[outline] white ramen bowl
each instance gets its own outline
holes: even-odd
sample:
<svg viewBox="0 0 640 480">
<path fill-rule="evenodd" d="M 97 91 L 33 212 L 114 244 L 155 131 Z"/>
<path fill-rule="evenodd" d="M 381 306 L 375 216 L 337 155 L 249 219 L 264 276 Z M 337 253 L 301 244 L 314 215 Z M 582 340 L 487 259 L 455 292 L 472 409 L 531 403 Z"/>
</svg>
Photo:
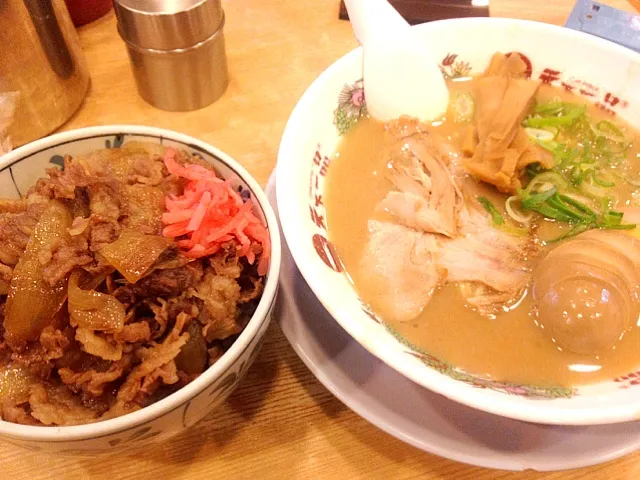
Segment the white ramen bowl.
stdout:
<svg viewBox="0 0 640 480">
<path fill-rule="evenodd" d="M 570 388 L 514 384 L 487 380 L 463 371 L 397 337 L 361 301 L 344 273 L 327 235 L 322 198 L 326 169 L 330 167 L 330 158 L 343 132 L 349 129 L 365 112 L 362 87 L 362 49 L 355 49 L 333 64 L 314 81 L 297 104 L 288 122 L 280 147 L 277 168 L 277 198 L 283 232 L 296 263 L 308 283 L 321 302 L 343 328 L 370 352 L 413 381 L 458 402 L 495 414 L 537 423 L 579 425 L 615 423 L 636 420 L 640 415 L 640 372 L 593 385 Z M 534 22 L 508 19 L 474 18 L 441 21 L 415 26 L 423 40 L 441 61 L 443 75 L 457 77 L 483 72 L 494 52 L 516 52 L 523 55 L 532 77 L 569 89 L 625 118 L 636 128 L 640 128 L 640 55 L 610 42 L 568 29 Z M 424 94 L 429 95 L 429 85 L 425 85 Z"/>
<path fill-rule="evenodd" d="M 246 170 L 226 154 L 202 141 L 173 131 L 150 127 L 123 125 L 114 125 L 79 129 L 58 134 L 31 143 L 0 157 L 0 198 L 20 198 L 50 167 L 62 165 L 63 156 L 84 154 L 95 150 L 116 147 L 130 141 L 152 142 L 198 154 L 213 165 L 221 176 L 231 180 L 233 187 L 247 189 L 257 209 L 256 214 L 268 226 L 272 248 L 270 264 L 263 294 L 255 312 L 246 327 L 232 345 L 217 362 L 202 373 L 198 378 L 169 396 L 138 411 L 105 421 L 85 425 L 60 427 L 30 426 L 0 421 L 0 440 L 36 451 L 74 455 L 117 451 L 133 448 L 143 443 L 165 439 L 192 426 L 224 402 L 242 379 L 257 355 L 272 317 L 278 285 L 281 255 L 279 229 L 275 215 L 262 189 Z"/>
</svg>

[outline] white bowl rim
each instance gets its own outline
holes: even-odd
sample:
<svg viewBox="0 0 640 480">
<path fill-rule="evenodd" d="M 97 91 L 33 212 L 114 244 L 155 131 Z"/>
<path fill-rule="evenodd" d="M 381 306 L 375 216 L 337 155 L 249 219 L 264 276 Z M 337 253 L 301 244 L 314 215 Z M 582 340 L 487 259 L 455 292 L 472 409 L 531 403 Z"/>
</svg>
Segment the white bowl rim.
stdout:
<svg viewBox="0 0 640 480">
<path fill-rule="evenodd" d="M 275 187 L 283 236 L 303 277 L 319 300 L 335 320 L 357 341 L 372 354 L 415 383 L 457 402 L 489 413 L 538 424 L 575 425 L 597 425 L 636 421 L 640 415 L 640 400 L 620 406 L 609 407 L 605 410 L 596 406 L 585 408 L 560 411 L 540 400 L 531 400 L 526 408 L 516 402 L 500 401 L 484 394 L 484 390 L 476 389 L 459 381 L 455 388 L 447 387 L 447 382 L 427 381 L 413 369 L 404 367 L 405 362 L 396 353 L 374 348 L 367 342 L 363 341 L 365 330 L 358 322 L 348 321 L 343 315 L 339 306 L 331 303 L 330 289 L 318 282 L 313 269 L 304 261 L 305 255 L 298 242 L 290 241 L 296 239 L 296 222 L 286 220 L 297 216 L 291 212 L 294 204 L 285 194 L 285 189 Z M 618 57 L 625 57 L 640 64 L 640 53 L 598 37 L 564 27 L 531 20 L 489 17 L 485 18 L 459 18 L 442 20 L 416 25 L 411 28 L 428 29 L 450 25 L 463 31 L 467 25 L 488 24 L 499 26 L 519 26 L 542 33 L 562 34 L 570 41 L 576 41 L 595 48 L 607 50 Z M 298 158 L 291 148 L 299 126 L 304 124 L 304 108 L 307 101 L 322 91 L 324 80 L 362 55 L 362 47 L 357 47 L 334 62 L 321 73 L 304 92 L 297 103 L 286 125 L 279 149 L 276 170 L 276 185 L 286 184 L 286 158 Z"/>
<path fill-rule="evenodd" d="M 0 420 L 0 437 L 5 435 L 17 439 L 36 442 L 57 442 L 86 441 L 121 433 L 133 429 L 180 407 L 220 378 L 238 359 L 259 331 L 266 319 L 277 293 L 281 261 L 281 243 L 278 225 L 274 212 L 262 188 L 246 169 L 224 152 L 196 138 L 167 129 L 138 125 L 116 124 L 81 128 L 55 134 L 24 145 L 0 157 L 0 168 L 4 168 L 13 164 L 25 157 L 55 146 L 103 135 L 131 134 L 162 138 L 194 146 L 211 154 L 231 169 L 246 183 L 262 209 L 269 229 L 272 250 L 267 278 L 262 296 L 258 305 L 248 324 L 236 340 L 220 359 L 193 381 L 170 395 L 135 412 L 111 419 L 83 425 L 65 426 L 28 426 Z"/>
</svg>

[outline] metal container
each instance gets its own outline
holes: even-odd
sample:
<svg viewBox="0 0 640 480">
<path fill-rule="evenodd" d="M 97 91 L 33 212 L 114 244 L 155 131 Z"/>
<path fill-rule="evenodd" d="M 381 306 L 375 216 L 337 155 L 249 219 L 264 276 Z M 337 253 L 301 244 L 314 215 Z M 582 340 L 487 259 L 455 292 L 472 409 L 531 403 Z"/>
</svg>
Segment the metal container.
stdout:
<svg viewBox="0 0 640 480">
<path fill-rule="evenodd" d="M 68 120 L 83 102 L 89 85 L 89 76 L 76 31 L 68 13 L 64 0 L 6 0 L 0 2 L 0 91 L 19 92 L 19 97 L 14 119 L 8 130 L 14 148 L 49 134 Z"/>
<path fill-rule="evenodd" d="M 228 73 L 223 30 L 225 18 L 219 0 L 159 0 L 152 2 L 148 0 L 113 0 L 118 22 L 118 30 L 121 37 L 126 43 L 138 90 L 143 99 L 157 108 L 170 111 L 185 111 L 198 109 L 207 106 L 222 96 L 228 85 Z"/>
</svg>

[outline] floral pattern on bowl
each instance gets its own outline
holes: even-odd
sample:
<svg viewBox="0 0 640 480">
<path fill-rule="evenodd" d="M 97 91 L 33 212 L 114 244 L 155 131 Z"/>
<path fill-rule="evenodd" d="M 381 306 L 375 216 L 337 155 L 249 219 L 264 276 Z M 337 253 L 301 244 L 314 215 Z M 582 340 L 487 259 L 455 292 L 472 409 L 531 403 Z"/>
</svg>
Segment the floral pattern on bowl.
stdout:
<svg viewBox="0 0 640 480">
<path fill-rule="evenodd" d="M 531 422 L 580 425 L 623 422 L 637 419 L 640 411 L 640 397 L 613 381 L 567 388 L 543 385 L 523 385 L 492 381 L 460 370 L 410 344 L 380 321 L 361 300 L 344 274 L 327 234 L 323 192 L 327 169 L 331 168 L 331 156 L 342 136 L 366 114 L 366 99 L 362 95 L 362 49 L 356 49 L 333 64 L 309 87 L 294 110 L 285 130 L 279 152 L 276 179 L 278 185 L 289 185 L 276 190 L 282 228 L 295 261 L 303 276 L 325 308 L 350 335 L 370 352 L 413 381 L 458 402 L 492 413 Z M 613 114 L 622 116 L 633 125 L 640 128 L 640 93 L 635 86 L 640 82 L 640 56 L 626 49 L 578 32 L 534 22 L 506 19 L 480 19 L 474 18 L 439 21 L 413 27 L 441 60 L 443 75 L 451 77 L 467 76 L 485 70 L 495 50 L 523 56 L 531 77 L 577 93 Z M 594 63 L 608 68 L 593 68 Z"/>
<path fill-rule="evenodd" d="M 40 427 L 20 425 L 0 420 L 0 439 L 30 450 L 69 455 L 92 455 L 96 453 L 118 451 L 148 442 L 166 439 L 193 425 L 224 402 L 243 378 L 258 354 L 273 314 L 277 290 L 280 261 L 280 243 L 278 226 L 272 208 L 256 181 L 238 164 L 224 153 L 194 138 L 171 131 L 151 127 L 131 126 L 107 126 L 81 129 L 54 135 L 22 147 L 0 158 L 0 197 L 19 198 L 50 168 L 62 168 L 65 155 L 75 156 L 104 148 L 116 148 L 131 140 L 150 142 L 181 149 L 212 163 L 220 175 L 231 180 L 232 185 L 244 196 L 249 196 L 259 208 L 258 217 L 269 226 L 272 248 L 271 264 L 265 284 L 265 290 L 254 315 L 245 329 L 222 358 L 191 383 L 165 398 L 139 411 L 110 420 L 84 425 L 64 427 Z"/>
<path fill-rule="evenodd" d="M 460 60 L 456 61 L 459 55 L 455 54 L 447 54 L 447 56 L 443 59 L 439 65 L 441 71 L 445 79 L 452 79 L 469 76 L 471 73 L 471 67 L 469 63 Z"/>
<path fill-rule="evenodd" d="M 334 112 L 334 123 L 341 135 L 350 130 L 362 117 L 367 115 L 363 80 L 361 79 L 351 84 L 345 84 L 338 96 L 338 106 Z"/>
</svg>

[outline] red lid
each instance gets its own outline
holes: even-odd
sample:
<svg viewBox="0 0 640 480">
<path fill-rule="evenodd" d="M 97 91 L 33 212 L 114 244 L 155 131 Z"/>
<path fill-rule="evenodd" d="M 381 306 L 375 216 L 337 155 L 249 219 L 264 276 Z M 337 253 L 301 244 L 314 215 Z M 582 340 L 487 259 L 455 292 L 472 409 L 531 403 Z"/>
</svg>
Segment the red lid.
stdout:
<svg viewBox="0 0 640 480">
<path fill-rule="evenodd" d="M 68 9 L 73 22 L 75 26 L 80 26 L 91 22 L 106 14 L 112 8 L 112 0 L 65 0 Z"/>
</svg>

